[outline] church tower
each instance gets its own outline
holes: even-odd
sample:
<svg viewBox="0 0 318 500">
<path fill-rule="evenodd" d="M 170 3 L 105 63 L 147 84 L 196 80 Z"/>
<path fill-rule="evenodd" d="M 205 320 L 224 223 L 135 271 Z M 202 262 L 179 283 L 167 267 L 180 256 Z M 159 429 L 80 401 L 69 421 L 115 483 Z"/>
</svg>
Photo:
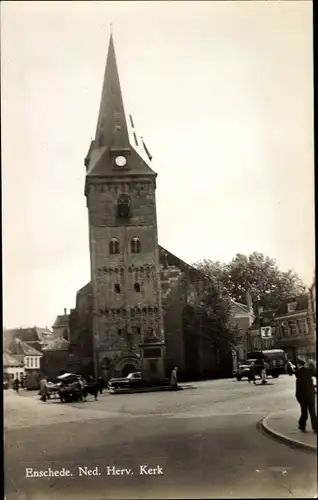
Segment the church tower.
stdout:
<svg viewBox="0 0 318 500">
<path fill-rule="evenodd" d="M 150 168 L 150 160 L 143 157 L 143 152 L 138 152 L 138 146 L 132 146 L 129 133 L 130 124 L 126 120 L 114 48 L 113 36 L 111 34 L 95 138 L 91 143 L 85 162 L 86 170 L 85 193 L 88 208 L 91 276 L 93 295 L 93 338 L 95 375 L 107 378 L 114 376 L 124 376 L 133 371 L 143 370 L 145 377 L 161 379 L 164 375 L 164 338 L 160 280 L 160 274 L 155 191 L 157 174 Z"/>
</svg>

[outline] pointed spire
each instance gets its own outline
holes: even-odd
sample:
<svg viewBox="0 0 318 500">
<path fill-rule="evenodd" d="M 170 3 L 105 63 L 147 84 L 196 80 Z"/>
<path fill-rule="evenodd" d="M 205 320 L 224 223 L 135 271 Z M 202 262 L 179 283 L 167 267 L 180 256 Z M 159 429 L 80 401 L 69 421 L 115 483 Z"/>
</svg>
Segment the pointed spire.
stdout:
<svg viewBox="0 0 318 500">
<path fill-rule="evenodd" d="M 96 131 L 95 138 L 95 143 L 96 147 L 100 147 L 107 146 L 115 150 L 129 148 L 129 138 L 123 103 L 121 88 L 119 78 L 116 58 L 113 37 L 111 29 L 110 39 L 105 72 L 103 86 L 101 101 Z"/>
<path fill-rule="evenodd" d="M 157 174 L 150 168 L 149 161 L 152 158 L 144 144 L 143 145 L 148 157 L 148 161 L 139 154 L 134 148 L 130 142 L 129 130 L 131 132 L 136 145 L 138 146 L 138 140 L 134 128 L 133 120 L 131 116 L 126 120 L 120 83 L 117 65 L 112 32 L 111 31 L 110 38 L 99 113 L 96 130 L 95 138 L 91 143 L 87 154 L 84 163 L 86 167 L 86 179 L 94 177 L 115 177 L 128 175 L 149 175 L 156 178 Z M 118 168 L 114 158 L 117 156 L 125 156 L 127 161 L 125 168 Z M 87 182 L 84 193 L 87 194 Z"/>
</svg>

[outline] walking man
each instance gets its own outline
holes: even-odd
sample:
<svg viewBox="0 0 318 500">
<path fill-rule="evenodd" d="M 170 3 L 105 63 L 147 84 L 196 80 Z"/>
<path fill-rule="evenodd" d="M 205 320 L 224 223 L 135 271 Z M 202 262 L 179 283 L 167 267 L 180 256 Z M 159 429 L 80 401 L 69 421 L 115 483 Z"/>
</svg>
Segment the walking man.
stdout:
<svg viewBox="0 0 318 500">
<path fill-rule="evenodd" d="M 266 384 L 267 382 L 266 377 L 267 379 L 267 372 L 268 364 L 264 361 L 262 361 L 261 364 L 261 378 L 262 384 Z"/>
<path fill-rule="evenodd" d="M 19 394 L 19 389 L 20 383 L 18 378 L 16 378 L 13 383 L 13 389 L 17 392 L 15 393 Z"/>
<path fill-rule="evenodd" d="M 304 360 L 299 360 L 298 363 L 295 374 L 296 376 L 296 398 L 300 406 L 301 410 L 301 414 L 300 418 L 298 422 L 299 428 L 302 432 L 306 432 L 306 425 L 308 418 L 308 412 L 310 416 L 311 425 L 314 432 L 317 433 L 317 419 L 315 405 L 315 388 L 313 382 L 313 377 L 317 377 L 317 373 L 315 371 L 312 367 L 306 367 Z"/>
<path fill-rule="evenodd" d="M 44 402 L 46 402 L 47 398 L 48 398 L 49 394 L 47 383 L 47 377 L 45 376 L 41 379 L 40 384 L 40 388 L 39 393 L 41 397 L 39 398 Z"/>
<path fill-rule="evenodd" d="M 248 376 L 248 381 L 249 383 L 253 382 L 254 385 L 256 385 L 255 370 L 255 364 L 254 360 L 251 364 L 250 371 L 249 369 Z"/>
<path fill-rule="evenodd" d="M 174 367 L 173 371 L 172 369 L 170 380 L 171 390 L 178 390 L 177 373 L 178 368 L 176 367 Z"/>
</svg>

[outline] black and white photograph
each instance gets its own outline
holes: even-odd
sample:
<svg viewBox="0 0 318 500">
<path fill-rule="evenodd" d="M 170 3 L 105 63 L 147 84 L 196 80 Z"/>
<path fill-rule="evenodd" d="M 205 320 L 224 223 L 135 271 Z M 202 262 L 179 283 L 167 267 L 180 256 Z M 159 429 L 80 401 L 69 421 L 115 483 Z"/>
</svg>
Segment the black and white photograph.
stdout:
<svg viewBox="0 0 318 500">
<path fill-rule="evenodd" d="M 4 500 L 63 500 L 317 498 L 317 407 L 314 181 L 313 3 L 309 0 L 155 1 L 2 1 L 1 9 L 3 304 Z"/>
</svg>

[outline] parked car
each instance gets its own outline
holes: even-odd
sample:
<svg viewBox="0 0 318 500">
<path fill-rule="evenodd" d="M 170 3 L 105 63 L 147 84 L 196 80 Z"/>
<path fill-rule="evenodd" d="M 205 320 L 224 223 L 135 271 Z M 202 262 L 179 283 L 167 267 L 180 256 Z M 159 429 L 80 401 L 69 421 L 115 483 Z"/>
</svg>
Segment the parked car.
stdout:
<svg viewBox="0 0 318 500">
<path fill-rule="evenodd" d="M 162 380 L 145 380 L 143 377 L 142 372 L 131 372 L 127 377 L 119 378 L 114 378 L 110 379 L 108 383 L 108 387 L 109 391 L 113 394 L 119 392 L 123 392 L 132 391 L 135 389 L 155 387 L 162 386 L 170 386 L 170 379 L 167 378 Z"/>
<path fill-rule="evenodd" d="M 108 384 L 108 388 L 111 393 L 119 392 L 117 391 L 143 387 L 144 383 L 143 378 L 141 372 L 132 372 L 134 373 L 130 373 L 127 377 L 119 378 L 113 378 L 109 380 Z"/>
</svg>

